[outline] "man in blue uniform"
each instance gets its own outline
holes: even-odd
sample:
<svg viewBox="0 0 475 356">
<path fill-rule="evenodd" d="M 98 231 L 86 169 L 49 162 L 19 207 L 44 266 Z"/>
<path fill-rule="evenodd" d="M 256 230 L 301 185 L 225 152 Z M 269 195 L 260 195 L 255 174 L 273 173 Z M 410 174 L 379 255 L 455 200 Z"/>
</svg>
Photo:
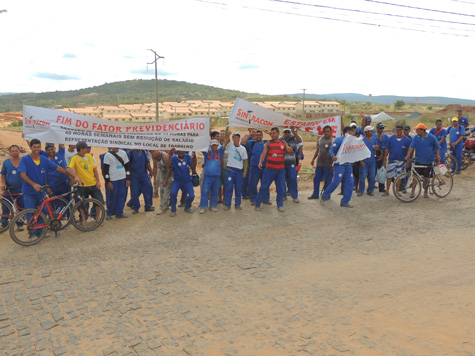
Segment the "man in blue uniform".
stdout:
<svg viewBox="0 0 475 356">
<path fill-rule="evenodd" d="M 376 174 L 379 169 L 384 165 L 383 159 L 386 148 L 388 143 L 389 137 L 384 131 L 385 125 L 382 123 L 377 123 L 376 127 L 376 131 L 374 134 L 376 145 L 380 147 L 375 151 L 376 161 Z M 379 182 L 378 187 L 380 192 L 385 192 L 385 183 Z"/>
<path fill-rule="evenodd" d="M 332 182 L 329 185 L 324 191 L 320 200 L 321 205 L 325 205 L 325 202 L 330 199 L 332 193 L 338 186 L 341 182 L 343 185 L 343 196 L 340 203 L 340 207 L 353 208 L 353 206 L 349 203 L 351 199 L 354 184 L 352 170 L 352 163 L 339 164 L 334 162 L 337 161 L 337 154 L 344 139 L 346 133 L 355 136 L 356 134 L 356 128 L 348 126 L 344 128 L 343 133 L 344 135 L 336 138 L 333 143 L 329 151 L 334 163 L 334 173 Z"/>
<path fill-rule="evenodd" d="M 177 151 L 176 155 L 173 155 L 167 164 L 168 170 L 162 186 L 166 187 L 171 173 L 173 171 L 174 179 L 170 196 L 171 211 L 170 216 L 172 217 L 176 216 L 177 195 L 179 190 L 182 189 L 182 194 L 186 195 L 185 207 L 184 211 L 188 213 L 192 213 L 191 206 L 195 196 L 192 182 L 192 178 L 190 174 L 190 168 L 193 174 L 196 174 L 196 155 L 193 155 L 193 158 L 184 151 Z"/>
<path fill-rule="evenodd" d="M 252 142 L 255 142 L 255 137 L 256 131 L 252 129 L 249 129 L 249 131 L 248 135 L 244 136 L 241 141 L 241 145 L 244 146 L 247 152 L 248 157 L 250 157 L 250 149 Z M 248 174 L 243 178 L 242 193 L 242 199 L 250 199 L 250 175 Z M 248 143 L 248 145 L 245 144 Z"/>
<path fill-rule="evenodd" d="M 413 139 L 405 159 L 407 160 L 406 169 L 409 168 L 409 160 L 415 150 L 415 164 L 422 167 L 416 168 L 417 173 L 429 180 L 433 161 L 436 157 L 439 162 L 440 160 L 440 146 L 436 137 L 431 134 L 426 132 L 427 126 L 421 123 L 414 127 L 417 134 Z M 424 185 L 424 198 L 428 198 L 428 189 L 429 185 L 426 181 Z M 414 183 L 412 187 L 411 197 L 414 197 L 414 193 L 416 185 Z"/>
<path fill-rule="evenodd" d="M 150 177 L 153 176 L 153 172 L 150 163 L 149 159 L 145 151 L 137 149 L 132 149 L 127 154 L 129 159 L 131 180 L 130 185 L 133 214 L 138 214 L 140 207 L 140 202 L 139 198 L 142 193 L 145 206 L 145 212 L 150 212 L 155 210 L 153 206 L 153 188 Z"/>
<path fill-rule="evenodd" d="M 53 195 L 58 195 L 66 193 L 70 191 L 71 187 L 69 183 L 69 176 L 64 174 L 57 171 L 49 171 L 47 177 L 47 184 L 49 185 Z M 46 143 L 45 150 L 49 160 L 66 170 L 67 166 L 65 155 L 65 150 L 64 145 L 59 145 L 58 151 L 56 152 L 54 143 Z M 71 197 L 66 197 L 67 200 Z"/>
<path fill-rule="evenodd" d="M 396 125 L 396 134 L 390 137 L 389 137 L 387 145 L 385 151 L 383 161 L 384 163 L 388 158 L 388 168 L 386 182 L 386 191 L 382 196 L 388 196 L 390 187 L 393 180 L 398 176 L 406 172 L 405 165 L 405 159 L 411 142 L 409 138 L 403 134 L 403 125 Z"/>
<path fill-rule="evenodd" d="M 9 149 L 10 158 L 6 159 L 3 163 L 0 175 L 1 177 L 1 185 L 0 189 L 6 194 L 7 193 L 6 188 L 12 188 L 8 191 L 12 194 L 18 194 L 22 192 L 22 181 L 19 170 L 18 172 L 20 161 L 20 148 L 16 145 L 11 145 Z M 2 215 L 1 222 L 2 226 L 7 226 L 9 222 L 7 217 L 9 213 L 6 207 L 2 204 Z M 23 198 L 21 195 L 17 200 L 18 208 L 24 208 Z M 17 226 L 19 231 L 23 231 L 23 223 L 18 219 Z M 14 203 L 9 196 L 5 196 L 2 198 L 9 201 L 13 205 Z"/>
<path fill-rule="evenodd" d="M 374 133 L 374 129 L 371 125 L 364 128 L 365 138 L 364 136 L 363 140 L 372 155 L 368 158 L 367 158 L 360 162 L 359 175 L 359 186 L 357 196 L 362 196 L 364 192 L 365 188 L 365 181 L 368 177 L 368 185 L 367 194 L 370 196 L 374 196 L 375 181 L 376 167 L 375 149 L 379 148 L 373 135 Z"/>
<path fill-rule="evenodd" d="M 263 132 L 260 130 L 252 131 L 251 135 L 247 135 L 240 143 L 245 146 L 249 153 L 250 170 L 249 171 L 249 192 L 251 205 L 255 205 L 256 200 L 258 192 L 257 187 L 260 181 L 262 185 L 262 179 L 267 159 L 263 159 L 262 168 L 259 168 L 259 160 L 264 148 L 267 141 L 263 141 Z M 264 195 L 264 199 L 263 204 L 269 205 L 273 204 L 270 201 L 270 193 L 268 190 Z M 250 141 L 250 137 L 254 137 L 254 140 Z"/>
<path fill-rule="evenodd" d="M 214 139 L 210 141 L 210 149 L 203 155 L 203 163 L 204 167 L 203 172 L 203 179 L 200 204 L 200 214 L 205 213 L 209 205 L 209 211 L 215 212 L 217 211 L 220 177 L 222 169 L 222 164 L 224 152 L 223 146 L 219 147 L 219 140 Z"/>
<path fill-rule="evenodd" d="M 447 133 L 449 136 L 449 142 L 451 150 L 451 154 L 455 156 L 457 160 L 458 164 L 458 169 L 457 167 L 456 175 L 461 173 L 462 162 L 463 144 L 463 139 L 465 135 L 465 128 L 459 125 L 459 119 L 455 117 L 452 120 L 452 126 L 448 128 Z"/>
<path fill-rule="evenodd" d="M 447 130 L 442 127 L 443 123 L 442 124 L 442 120 L 438 119 L 437 121 L 436 119 L 436 126 L 429 131 L 429 132 L 437 138 L 440 146 L 441 147 L 440 151 L 441 163 L 445 164 L 445 157 L 447 150 Z"/>
<path fill-rule="evenodd" d="M 457 117 L 459 121 L 459 125 L 463 127 L 467 130 L 469 126 L 469 122 L 467 117 L 463 116 L 463 112 L 462 109 L 458 109 L 457 112 Z"/>
<path fill-rule="evenodd" d="M 284 141 L 293 149 L 293 153 L 285 152 L 285 163 L 286 183 L 289 191 L 294 203 L 299 203 L 298 194 L 297 165 L 297 161 L 299 145 L 302 141 L 301 137 L 297 134 L 297 130 L 293 127 L 289 129 L 283 129 L 283 135 L 279 138 Z M 286 200 L 286 197 L 283 198 Z"/>
</svg>

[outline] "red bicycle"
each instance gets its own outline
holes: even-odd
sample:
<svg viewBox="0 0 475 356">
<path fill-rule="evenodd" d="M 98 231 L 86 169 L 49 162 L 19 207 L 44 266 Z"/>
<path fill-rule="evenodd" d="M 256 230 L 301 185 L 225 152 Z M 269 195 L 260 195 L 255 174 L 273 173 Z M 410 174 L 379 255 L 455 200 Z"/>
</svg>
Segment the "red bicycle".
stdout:
<svg viewBox="0 0 475 356">
<path fill-rule="evenodd" d="M 91 198 L 84 198 L 77 193 L 77 185 L 74 185 L 72 191 L 56 196 L 46 198 L 38 209 L 26 209 L 17 214 L 10 223 L 10 235 L 14 242 L 23 246 L 28 246 L 36 244 L 44 238 L 48 229 L 54 231 L 57 237 L 58 231 L 63 229 L 71 223 L 77 229 L 81 231 L 93 231 L 102 224 L 106 217 L 104 205 L 98 200 Z M 26 225 L 26 229 L 21 230 L 15 229 L 16 221 L 22 222 Z M 67 196 L 70 196 L 70 200 L 63 199 Z M 42 190 L 48 188 L 48 186 L 43 186 Z"/>
</svg>

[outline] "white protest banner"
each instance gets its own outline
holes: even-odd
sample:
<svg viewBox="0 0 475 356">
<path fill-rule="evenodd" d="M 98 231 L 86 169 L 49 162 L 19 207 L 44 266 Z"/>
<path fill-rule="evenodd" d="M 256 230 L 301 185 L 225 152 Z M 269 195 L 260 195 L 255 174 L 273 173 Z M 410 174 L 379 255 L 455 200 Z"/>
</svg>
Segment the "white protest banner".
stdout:
<svg viewBox="0 0 475 356">
<path fill-rule="evenodd" d="M 370 157 L 371 154 L 364 141 L 362 137 L 358 137 L 346 134 L 337 154 L 337 159 L 336 163 L 341 164 L 348 163 L 352 163 L 363 160 Z"/>
<path fill-rule="evenodd" d="M 50 142 L 64 144 L 75 144 L 79 141 L 84 141 L 91 146 L 116 147 L 121 148 L 163 150 L 174 148 L 178 150 L 195 151 L 208 150 L 209 144 L 209 118 L 194 118 L 164 122 L 156 122 L 144 124 L 119 122 L 62 111 L 24 105 L 23 110 L 23 128 L 24 138 L 28 140 L 36 138 L 43 142 Z"/>
<path fill-rule="evenodd" d="M 235 127 L 241 127 L 265 129 L 269 129 L 273 127 L 278 127 L 283 128 L 293 126 L 297 129 L 303 131 L 319 136 L 323 135 L 323 127 L 328 125 L 332 127 L 332 136 L 337 137 L 341 135 L 341 116 L 335 116 L 322 119 L 310 120 L 297 120 L 265 108 L 258 105 L 236 97 L 236 100 L 228 122 L 228 126 Z"/>
</svg>

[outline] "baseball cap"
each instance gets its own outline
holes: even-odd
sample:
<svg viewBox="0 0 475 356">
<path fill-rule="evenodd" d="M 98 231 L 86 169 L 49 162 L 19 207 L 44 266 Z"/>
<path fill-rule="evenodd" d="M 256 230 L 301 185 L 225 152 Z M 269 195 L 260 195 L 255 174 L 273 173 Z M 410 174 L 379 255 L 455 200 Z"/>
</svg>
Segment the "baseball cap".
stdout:
<svg viewBox="0 0 475 356">
<path fill-rule="evenodd" d="M 88 148 L 90 147 L 87 143 L 83 141 L 79 141 L 76 145 L 76 149 L 79 151 L 81 149 Z"/>
<path fill-rule="evenodd" d="M 236 132 L 232 134 L 232 137 L 239 136 L 240 138 L 241 135 L 237 132 Z"/>
<path fill-rule="evenodd" d="M 290 132 L 292 131 L 288 128 L 286 128 L 282 131 L 285 132 Z"/>
<path fill-rule="evenodd" d="M 364 132 L 370 131 L 374 130 L 374 127 L 370 126 L 366 126 L 364 129 Z"/>
<path fill-rule="evenodd" d="M 422 129 L 426 130 L 427 128 L 427 126 L 425 124 L 421 123 L 420 123 L 415 127 L 413 128 L 416 129 Z"/>
<path fill-rule="evenodd" d="M 411 127 L 408 125 L 406 125 L 402 128 L 405 130 L 411 130 Z"/>
<path fill-rule="evenodd" d="M 219 145 L 219 144 L 218 140 L 212 139 L 214 140 L 210 140 L 210 145 Z"/>
<path fill-rule="evenodd" d="M 456 121 L 458 122 L 459 121 L 457 117 L 453 117 L 451 121 L 453 122 Z"/>
<path fill-rule="evenodd" d="M 351 122 L 349 126 L 352 127 L 357 127 L 357 124 L 355 122 Z"/>
<path fill-rule="evenodd" d="M 385 125 L 382 123 L 378 123 L 376 126 L 376 128 L 385 128 Z"/>
<path fill-rule="evenodd" d="M 45 149 L 49 147 L 55 147 L 54 143 L 46 143 L 45 148 Z"/>
<path fill-rule="evenodd" d="M 464 110 L 460 109 L 457 109 L 457 112 L 462 112 Z"/>
<path fill-rule="evenodd" d="M 396 128 L 396 130 L 401 129 L 402 131 L 403 127 L 402 125 L 397 125 Z M 410 127 L 409 128 L 410 130 Z"/>
<path fill-rule="evenodd" d="M 370 121 L 371 123 L 372 119 L 371 116 L 367 115 L 366 114 L 365 119 L 366 121 Z"/>
</svg>

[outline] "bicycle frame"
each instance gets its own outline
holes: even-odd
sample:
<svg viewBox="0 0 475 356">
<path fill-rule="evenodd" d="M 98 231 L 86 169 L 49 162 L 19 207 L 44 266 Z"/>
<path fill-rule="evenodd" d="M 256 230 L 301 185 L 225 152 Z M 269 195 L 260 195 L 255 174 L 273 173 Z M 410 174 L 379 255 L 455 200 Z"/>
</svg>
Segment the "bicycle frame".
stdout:
<svg viewBox="0 0 475 356">
<path fill-rule="evenodd" d="M 0 194 L 1 198 L 6 198 L 4 199 L 13 209 L 14 213 L 16 213 L 22 210 L 24 210 L 18 206 L 18 199 L 23 196 L 23 193 L 11 193 L 9 189 L 7 189 L 5 190 L 9 193 L 2 193 L 1 196 Z M 5 199 L 8 198 L 10 199 Z"/>
</svg>

